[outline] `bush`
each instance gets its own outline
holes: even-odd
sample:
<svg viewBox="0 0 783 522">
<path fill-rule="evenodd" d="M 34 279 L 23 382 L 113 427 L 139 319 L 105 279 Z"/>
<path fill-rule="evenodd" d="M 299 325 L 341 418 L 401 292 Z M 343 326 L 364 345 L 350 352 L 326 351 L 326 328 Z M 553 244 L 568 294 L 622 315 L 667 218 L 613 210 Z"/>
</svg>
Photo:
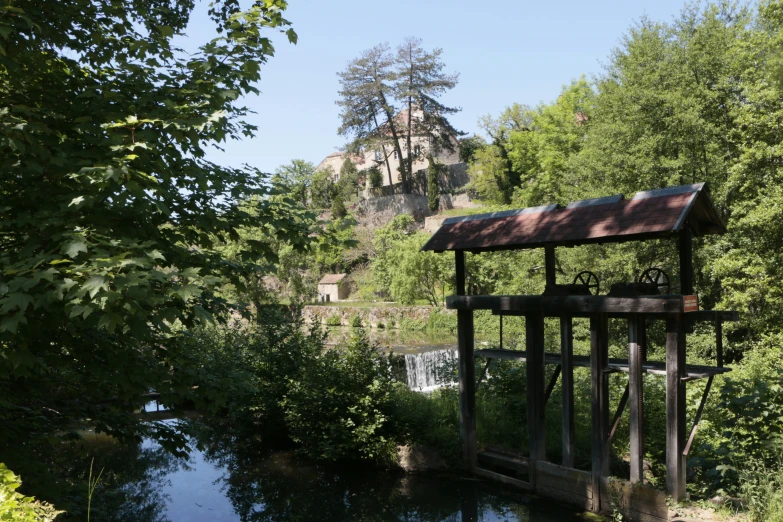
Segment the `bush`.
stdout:
<svg viewBox="0 0 783 522">
<path fill-rule="evenodd" d="M 331 315 L 327 317 L 326 322 L 327 326 L 341 326 L 341 319 L 339 315 Z"/>
<path fill-rule="evenodd" d="M 332 218 L 344 218 L 347 214 L 347 210 L 344 204 L 342 196 L 339 194 L 334 197 L 331 208 Z"/>
<path fill-rule="evenodd" d="M 387 463 L 396 457 L 396 444 L 389 435 L 388 414 L 392 383 L 389 374 L 389 360 L 374 346 L 369 343 L 364 332 L 360 331 L 347 346 L 339 350 L 327 350 L 303 361 L 302 373 L 293 380 L 280 403 L 291 439 L 299 444 L 300 452 L 312 458 L 331 461 L 359 459 L 369 459 Z"/>
<path fill-rule="evenodd" d="M 357 314 L 357 315 L 353 316 L 350 323 L 352 327 L 356 328 L 360 328 L 363 326 L 361 316 Z"/>
<path fill-rule="evenodd" d="M 770 469 L 763 462 L 752 461 L 739 471 L 740 485 L 740 496 L 746 507 L 750 519 L 754 522 L 783 522 L 783 461 L 780 461 L 777 465 Z"/>
<path fill-rule="evenodd" d="M 380 188 L 383 184 L 383 180 L 381 171 L 376 167 L 372 167 L 374 168 L 369 169 L 368 173 L 370 184 L 372 188 Z"/>
<path fill-rule="evenodd" d="M 10 470 L 4 464 L 0 462 L 0 520 L 12 520 L 22 522 L 52 522 L 62 511 L 57 510 L 51 505 L 20 494 L 16 490 L 21 484 L 21 479 Z"/>
</svg>

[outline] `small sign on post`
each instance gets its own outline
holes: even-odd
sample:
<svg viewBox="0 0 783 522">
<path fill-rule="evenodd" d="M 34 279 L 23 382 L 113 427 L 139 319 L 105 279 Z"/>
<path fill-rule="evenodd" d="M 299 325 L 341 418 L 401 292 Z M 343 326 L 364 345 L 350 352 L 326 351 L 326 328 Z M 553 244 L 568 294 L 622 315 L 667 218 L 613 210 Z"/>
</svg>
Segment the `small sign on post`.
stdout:
<svg viewBox="0 0 783 522">
<path fill-rule="evenodd" d="M 699 311 L 698 295 L 684 295 L 683 298 L 683 311 L 686 313 L 691 312 L 695 312 Z"/>
</svg>

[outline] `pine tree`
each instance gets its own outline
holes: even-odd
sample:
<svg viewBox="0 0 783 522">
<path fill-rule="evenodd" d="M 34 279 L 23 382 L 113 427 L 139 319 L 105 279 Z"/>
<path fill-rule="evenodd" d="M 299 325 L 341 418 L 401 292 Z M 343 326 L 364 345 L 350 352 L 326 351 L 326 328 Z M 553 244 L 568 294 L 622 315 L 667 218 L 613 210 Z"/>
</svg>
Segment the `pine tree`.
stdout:
<svg viewBox="0 0 783 522">
<path fill-rule="evenodd" d="M 347 210 L 345 206 L 342 198 L 340 194 L 337 194 L 334 198 L 332 203 L 331 212 L 333 218 L 344 218 L 347 214 Z"/>
</svg>

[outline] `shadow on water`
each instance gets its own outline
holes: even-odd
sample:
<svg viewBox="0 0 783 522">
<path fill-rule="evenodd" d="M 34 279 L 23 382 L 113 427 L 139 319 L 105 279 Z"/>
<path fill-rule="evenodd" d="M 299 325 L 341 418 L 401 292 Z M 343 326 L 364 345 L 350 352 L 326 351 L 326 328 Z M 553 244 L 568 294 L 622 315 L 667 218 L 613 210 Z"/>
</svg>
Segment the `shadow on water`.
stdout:
<svg viewBox="0 0 783 522">
<path fill-rule="evenodd" d="M 187 460 L 163 456 L 156 445 L 145 441 L 134 451 L 119 452 L 133 461 L 123 463 L 119 454 L 103 462 L 111 466 L 125 498 L 124 504 L 101 510 L 101 521 L 170 522 L 417 521 L 517 521 L 544 522 L 583 520 L 575 510 L 566 510 L 477 479 L 450 474 L 407 474 L 381 471 L 361 466 L 325 466 L 300 459 L 288 451 L 268 451 L 250 436 L 238 436 L 224 423 L 202 419 L 188 421 L 194 433 L 193 443 L 198 446 Z M 127 482 L 120 479 L 125 470 L 130 471 Z M 145 462 L 150 466 L 147 471 L 140 469 Z M 101 504 L 104 499 L 98 497 L 94 502 Z"/>
</svg>

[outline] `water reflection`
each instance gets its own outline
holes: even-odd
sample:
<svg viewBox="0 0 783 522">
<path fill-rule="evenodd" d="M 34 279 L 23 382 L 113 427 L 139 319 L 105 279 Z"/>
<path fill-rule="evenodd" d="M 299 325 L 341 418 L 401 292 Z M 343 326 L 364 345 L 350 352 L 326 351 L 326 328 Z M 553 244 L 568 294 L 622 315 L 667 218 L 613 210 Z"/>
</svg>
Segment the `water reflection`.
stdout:
<svg viewBox="0 0 783 522">
<path fill-rule="evenodd" d="M 161 492 L 167 499 L 166 518 L 172 522 L 240 521 L 244 522 L 349 521 L 529 521 L 542 522 L 580 520 L 575 512 L 559 510 L 515 492 L 505 490 L 478 480 L 447 475 L 406 475 L 394 472 L 369 471 L 366 467 L 330 467 L 303 461 L 288 451 L 265 451 L 249 436 L 236 436 L 225 424 L 199 422 L 197 442 L 202 449 L 193 453 L 187 465 L 171 471 Z"/>
</svg>

